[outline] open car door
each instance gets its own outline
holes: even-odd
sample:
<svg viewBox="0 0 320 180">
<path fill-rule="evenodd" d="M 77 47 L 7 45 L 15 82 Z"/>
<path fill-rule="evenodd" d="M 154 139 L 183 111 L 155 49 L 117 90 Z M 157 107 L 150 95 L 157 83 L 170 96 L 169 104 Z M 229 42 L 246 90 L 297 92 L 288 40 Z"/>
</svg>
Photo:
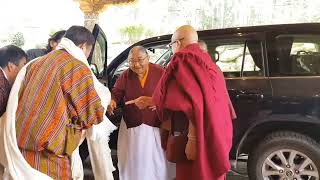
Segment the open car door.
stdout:
<svg viewBox="0 0 320 180">
<path fill-rule="evenodd" d="M 103 84 L 107 85 L 107 77 L 105 76 L 105 72 L 107 68 L 107 39 L 103 31 L 98 24 L 95 24 L 94 28 L 92 32 L 93 35 L 95 39 L 95 44 L 94 42 L 92 50 L 88 59 L 88 61 L 92 70 L 96 76 Z"/>
<path fill-rule="evenodd" d="M 93 47 L 90 54 L 88 58 L 88 62 L 89 64 L 91 69 L 100 82 L 101 82 L 105 85 L 107 85 L 107 79 L 105 76 L 105 71 L 107 68 L 107 39 L 103 31 L 100 27 L 99 25 L 95 24 L 94 28 L 92 32 L 93 35 L 95 40 Z M 87 144 L 86 139 L 82 144 L 79 149 L 81 158 L 83 162 L 86 160 L 89 155 L 89 153 Z"/>
<path fill-rule="evenodd" d="M 92 32 L 93 35 L 95 39 L 95 42 L 93 46 L 92 50 L 88 59 L 88 61 L 92 70 L 96 76 L 99 80 L 101 82 L 106 86 L 108 86 L 108 77 L 106 72 L 107 70 L 107 39 L 103 31 L 98 24 L 95 24 L 94 28 Z M 115 115 L 111 116 L 108 115 L 108 113 L 106 114 L 112 123 L 119 127 L 122 116 L 122 110 L 120 106 L 115 110 Z M 109 145 L 111 149 L 115 149 L 117 148 L 117 144 L 118 130 L 115 130 L 110 136 L 110 138 Z"/>
</svg>

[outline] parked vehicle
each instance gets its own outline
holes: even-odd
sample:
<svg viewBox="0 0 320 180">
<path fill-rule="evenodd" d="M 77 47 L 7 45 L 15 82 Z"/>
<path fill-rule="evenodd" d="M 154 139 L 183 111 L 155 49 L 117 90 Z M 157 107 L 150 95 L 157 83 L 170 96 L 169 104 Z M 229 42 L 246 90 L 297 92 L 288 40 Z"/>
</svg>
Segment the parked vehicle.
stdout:
<svg viewBox="0 0 320 180">
<path fill-rule="evenodd" d="M 233 123 L 234 130 L 233 147 L 230 153 L 230 160 L 236 160 L 243 155 L 248 156 L 248 171 L 250 179 L 255 180 L 294 179 L 315 180 L 320 178 L 320 68 L 320 23 L 307 23 L 303 24 L 291 24 L 233 28 L 199 31 L 199 38 L 205 41 L 208 46 L 208 52 L 214 59 L 224 73 L 227 87 L 238 117 Z M 106 63 L 107 45 L 104 34 L 97 25 L 94 31 L 98 37 L 93 59 L 88 61 L 97 69 L 97 75 L 111 90 L 119 75 L 128 68 L 127 58 L 130 47 L 125 50 L 112 61 L 108 67 Z M 171 53 L 167 46 L 171 39 L 171 35 L 165 35 L 144 40 L 133 45 L 141 45 L 147 48 L 153 62 L 165 67 L 170 61 Z M 116 134 L 111 140 L 110 145 L 116 148 Z M 113 122 L 119 122 L 119 117 L 112 117 Z M 102 56 L 97 58 L 97 52 Z"/>
</svg>

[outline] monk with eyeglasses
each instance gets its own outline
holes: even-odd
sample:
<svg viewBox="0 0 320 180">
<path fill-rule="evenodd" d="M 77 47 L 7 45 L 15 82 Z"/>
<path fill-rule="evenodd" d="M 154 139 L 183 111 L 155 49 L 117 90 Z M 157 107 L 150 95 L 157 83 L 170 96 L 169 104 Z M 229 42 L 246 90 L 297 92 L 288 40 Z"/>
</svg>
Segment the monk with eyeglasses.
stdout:
<svg viewBox="0 0 320 180">
<path fill-rule="evenodd" d="M 163 124 L 170 121 L 170 134 L 166 147 L 168 160 L 176 163 L 177 168 L 176 180 L 224 180 L 227 172 L 230 168 L 229 158 L 229 154 L 232 144 L 232 119 L 236 118 L 227 90 L 223 74 L 215 63 L 213 63 L 209 54 L 201 49 L 198 43 L 198 35 L 195 29 L 188 24 L 177 29 L 172 37 L 170 45 L 174 54 L 171 59 L 169 64 L 158 85 L 153 94 L 153 102 L 156 106 L 156 110 L 160 120 Z M 182 126 L 185 124 L 184 128 L 178 129 L 178 125 Z"/>
<path fill-rule="evenodd" d="M 175 172 L 175 168 L 170 168 L 161 145 L 160 130 L 159 131 L 160 122 L 156 113 L 152 100 L 153 91 L 156 87 L 159 80 L 164 72 L 163 68 L 155 64 L 149 63 L 149 56 L 146 49 L 141 46 L 135 46 L 130 51 L 128 57 L 129 69 L 123 72 L 117 80 L 112 91 L 112 100 L 108 108 L 109 115 L 112 115 L 115 108 L 122 102 L 124 103 L 123 110 L 123 119 L 120 126 L 118 141 L 118 160 L 119 176 L 121 180 L 165 180 L 173 179 Z M 174 173 L 169 173 L 170 169 Z"/>
</svg>

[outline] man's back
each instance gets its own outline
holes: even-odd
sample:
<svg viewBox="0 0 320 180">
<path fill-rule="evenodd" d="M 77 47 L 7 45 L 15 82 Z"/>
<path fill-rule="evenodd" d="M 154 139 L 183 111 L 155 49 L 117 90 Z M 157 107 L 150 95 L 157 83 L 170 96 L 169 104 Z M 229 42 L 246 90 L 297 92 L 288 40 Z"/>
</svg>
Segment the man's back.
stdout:
<svg viewBox="0 0 320 180">
<path fill-rule="evenodd" d="M 92 124 L 96 124 L 102 121 L 103 113 L 103 108 L 99 97 L 94 89 L 92 76 L 89 68 L 82 62 L 74 58 L 64 50 L 56 50 L 29 65 L 26 73 L 25 80 L 20 89 L 19 96 L 19 102 L 16 114 L 16 132 L 18 145 L 29 164 L 41 171 L 46 171 L 47 167 L 41 166 L 48 161 L 59 164 L 58 167 L 69 169 L 70 164 L 68 158 L 80 142 L 82 129 L 90 128 Z M 58 174 L 52 176 L 58 178 L 65 178 Z M 30 157 L 42 159 L 36 162 Z M 49 155 L 49 159 L 42 158 Z M 55 158 L 60 158 L 59 162 Z M 60 172 L 57 168 L 55 171 Z"/>
</svg>

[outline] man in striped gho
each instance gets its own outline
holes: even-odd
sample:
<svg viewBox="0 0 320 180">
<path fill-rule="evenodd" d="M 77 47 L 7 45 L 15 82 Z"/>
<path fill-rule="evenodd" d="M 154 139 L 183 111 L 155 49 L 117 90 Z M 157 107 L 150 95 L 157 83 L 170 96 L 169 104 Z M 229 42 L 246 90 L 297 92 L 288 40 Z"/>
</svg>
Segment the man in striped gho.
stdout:
<svg viewBox="0 0 320 180">
<path fill-rule="evenodd" d="M 92 74 L 87 65 L 74 57 L 63 49 L 53 51 L 28 65 L 25 77 L 19 92 L 19 102 L 16 113 L 16 134 L 18 146 L 25 160 L 35 169 L 55 179 L 71 179 L 71 165 L 70 158 L 72 153 L 78 145 L 82 135 L 82 131 L 89 128 L 94 124 L 98 124 L 103 120 L 104 110 L 101 104 L 101 100 L 98 95 L 94 87 L 93 78 Z M 65 38 L 71 40 L 75 45 L 81 49 L 87 58 L 88 58 L 94 43 L 94 38 L 90 31 L 83 27 L 79 26 L 73 26 L 66 31 Z"/>
</svg>

